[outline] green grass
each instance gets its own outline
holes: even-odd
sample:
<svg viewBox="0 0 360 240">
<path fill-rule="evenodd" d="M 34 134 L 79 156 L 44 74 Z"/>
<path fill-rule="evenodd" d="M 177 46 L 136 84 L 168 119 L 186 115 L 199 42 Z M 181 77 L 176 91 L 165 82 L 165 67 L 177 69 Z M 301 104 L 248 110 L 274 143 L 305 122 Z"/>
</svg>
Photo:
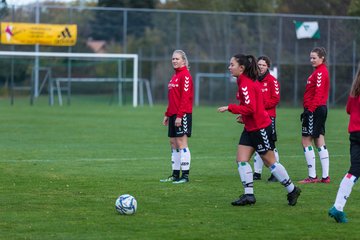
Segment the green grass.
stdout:
<svg viewBox="0 0 360 240">
<path fill-rule="evenodd" d="M 331 185 L 317 184 L 300 186 L 303 191 L 298 203 L 294 208 L 287 205 L 285 189 L 278 183 L 255 182 L 255 192 L 258 202 L 253 206 L 233 207 L 229 204 L 243 192 L 235 161 L 236 150 L 242 126 L 236 123 L 234 116 L 228 113 L 221 114 L 216 112 L 216 106 L 195 108 L 193 115 L 193 135 L 189 142 L 192 158 L 190 184 L 178 185 L 160 183 L 159 179 L 170 175 L 170 152 L 166 128 L 161 125 L 165 106 L 133 108 L 129 106 L 121 107 L 109 105 L 104 101 L 73 101 L 71 106 L 47 106 L 46 100 L 37 102 L 30 107 L 27 100 L 16 100 L 13 107 L 3 100 L 1 110 L 0 140 L 1 144 L 0 167 L 0 239 L 295 239 L 357 239 L 360 216 L 358 187 L 356 185 L 345 209 L 350 220 L 349 224 L 337 224 L 326 215 L 334 201 L 339 183 L 349 166 L 349 146 L 347 130 L 348 117 L 343 109 L 330 109 L 327 124 L 326 142 L 330 153 L 330 165 Z M 301 146 L 299 114 L 302 110 L 279 108 L 277 121 L 279 158 L 295 182 L 307 176 L 307 169 Z M 132 216 L 123 216 L 115 213 L 114 204 L 117 195 L 130 193 L 138 200 L 138 212 Z M 317 173 L 321 176 L 321 166 L 317 158 Z M 264 179 L 271 174 L 264 168 Z"/>
</svg>

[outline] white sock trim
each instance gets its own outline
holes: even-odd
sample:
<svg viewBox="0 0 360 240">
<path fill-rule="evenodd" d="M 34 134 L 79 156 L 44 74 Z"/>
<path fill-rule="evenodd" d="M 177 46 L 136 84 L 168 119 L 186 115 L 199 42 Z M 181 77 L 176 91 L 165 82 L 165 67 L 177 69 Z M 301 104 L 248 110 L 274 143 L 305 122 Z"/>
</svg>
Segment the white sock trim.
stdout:
<svg viewBox="0 0 360 240">
<path fill-rule="evenodd" d="M 240 177 L 242 183 L 244 188 L 244 193 L 247 194 L 254 194 L 253 183 L 253 174 L 252 169 L 249 163 L 247 162 L 238 162 L 238 170 Z"/>
<path fill-rule="evenodd" d="M 304 152 L 306 161 L 307 162 L 308 170 L 308 176 L 314 178 L 317 176 L 316 173 L 316 169 L 315 154 L 314 150 L 312 146 L 307 146 L 309 147 L 304 148 Z"/>
<path fill-rule="evenodd" d="M 171 158 L 172 166 L 172 170 L 180 170 L 181 163 L 181 159 L 180 152 L 178 149 L 172 149 Z"/>
<path fill-rule="evenodd" d="M 180 155 L 181 157 L 180 156 L 181 166 L 181 170 L 190 170 L 191 156 L 191 154 L 189 148 L 187 147 L 188 148 L 184 148 L 180 150 Z"/>
</svg>

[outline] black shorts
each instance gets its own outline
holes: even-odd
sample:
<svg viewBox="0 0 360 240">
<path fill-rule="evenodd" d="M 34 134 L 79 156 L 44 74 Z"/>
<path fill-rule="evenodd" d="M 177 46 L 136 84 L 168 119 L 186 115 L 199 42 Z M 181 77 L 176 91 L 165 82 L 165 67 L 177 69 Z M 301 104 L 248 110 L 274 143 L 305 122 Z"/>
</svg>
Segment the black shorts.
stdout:
<svg viewBox="0 0 360 240">
<path fill-rule="evenodd" d="M 318 106 L 315 111 L 312 113 L 306 109 L 304 109 L 304 111 L 301 116 L 302 122 L 302 136 L 310 136 L 314 138 L 319 138 L 320 135 L 325 135 L 325 124 L 327 117 L 327 106 Z"/>
<path fill-rule="evenodd" d="M 256 152 L 257 152 L 261 155 L 265 154 L 268 150 L 272 150 L 276 147 L 272 138 L 272 127 L 270 124 L 269 126 L 263 129 L 256 131 L 249 132 L 244 129 L 242 133 L 239 141 L 239 145 L 241 145 L 250 146 L 254 148 Z"/>
<path fill-rule="evenodd" d="M 175 125 L 176 115 L 169 117 L 168 126 L 168 137 L 181 137 L 185 135 L 186 135 L 189 137 L 191 137 L 192 129 L 192 114 L 187 113 L 183 116 L 182 120 L 182 124 L 180 127 L 176 127 Z"/>
<path fill-rule="evenodd" d="M 275 117 L 270 117 L 272 121 L 271 128 L 272 126 L 272 138 L 275 143 L 277 140 L 276 126 L 276 122 Z"/>
<path fill-rule="evenodd" d="M 360 132 L 352 132 L 354 133 L 350 133 L 350 138 L 349 136 L 350 144 L 350 158 L 351 164 L 350 168 L 349 173 L 357 177 L 357 178 L 360 177 Z"/>
</svg>

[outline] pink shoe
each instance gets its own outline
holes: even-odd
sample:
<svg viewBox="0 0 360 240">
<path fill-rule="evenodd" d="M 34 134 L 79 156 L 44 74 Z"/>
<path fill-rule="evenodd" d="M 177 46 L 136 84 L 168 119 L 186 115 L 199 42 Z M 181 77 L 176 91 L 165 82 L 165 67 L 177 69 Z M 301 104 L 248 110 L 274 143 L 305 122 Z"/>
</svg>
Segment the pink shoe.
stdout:
<svg viewBox="0 0 360 240">
<path fill-rule="evenodd" d="M 330 177 L 329 176 L 325 178 L 322 178 L 319 182 L 327 184 L 331 183 L 330 182 Z"/>
<path fill-rule="evenodd" d="M 317 179 L 317 177 L 313 178 L 311 177 L 309 177 L 303 180 L 298 182 L 298 183 L 303 184 L 314 183 L 318 183 L 320 180 Z"/>
</svg>

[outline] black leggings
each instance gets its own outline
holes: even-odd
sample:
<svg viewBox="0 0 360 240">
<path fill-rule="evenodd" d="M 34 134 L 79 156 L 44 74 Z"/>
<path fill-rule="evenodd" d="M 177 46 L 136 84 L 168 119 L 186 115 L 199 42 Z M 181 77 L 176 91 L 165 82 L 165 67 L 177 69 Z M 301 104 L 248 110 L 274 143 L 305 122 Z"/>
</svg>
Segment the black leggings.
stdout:
<svg viewBox="0 0 360 240">
<path fill-rule="evenodd" d="M 351 164 L 350 168 L 348 172 L 358 178 L 360 175 L 360 132 L 352 132 L 354 133 L 350 133 L 350 138 L 349 136 L 350 144 L 350 154 L 351 160 L 350 158 Z"/>
</svg>

